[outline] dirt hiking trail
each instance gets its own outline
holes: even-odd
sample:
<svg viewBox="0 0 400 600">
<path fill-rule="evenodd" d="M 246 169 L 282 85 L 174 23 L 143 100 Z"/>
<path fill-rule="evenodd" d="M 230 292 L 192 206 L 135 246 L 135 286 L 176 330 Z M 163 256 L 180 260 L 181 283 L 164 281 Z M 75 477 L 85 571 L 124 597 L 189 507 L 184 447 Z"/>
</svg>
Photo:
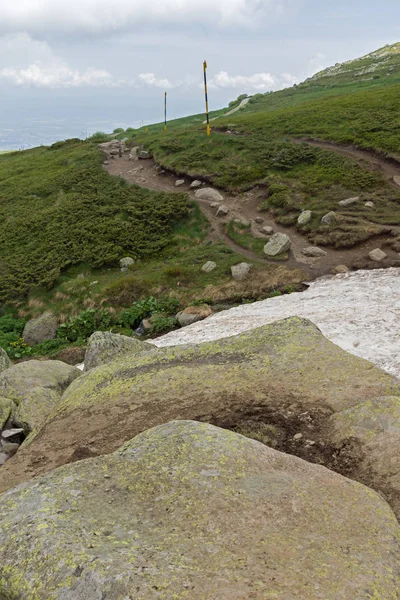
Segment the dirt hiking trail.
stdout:
<svg viewBox="0 0 400 600">
<path fill-rule="evenodd" d="M 293 227 L 285 227 L 276 223 L 269 213 L 260 212 L 258 207 L 262 199 L 265 199 L 265 190 L 256 186 L 251 191 L 239 194 L 234 194 L 221 191 L 224 199 L 222 203 L 230 209 L 226 217 L 216 216 L 216 209 L 211 207 L 212 202 L 195 198 L 195 190 L 189 189 L 193 179 L 188 176 L 181 178 L 186 181 L 183 185 L 176 187 L 177 176 L 164 170 L 160 170 L 153 159 L 141 160 L 128 158 L 130 154 L 126 153 L 107 162 L 104 167 L 110 175 L 121 177 L 129 183 L 154 191 L 172 193 L 187 193 L 191 200 L 195 200 L 210 223 L 211 227 L 209 239 L 215 242 L 222 242 L 248 260 L 253 262 L 283 264 L 290 268 L 300 268 L 314 278 L 331 272 L 335 266 L 344 264 L 350 267 L 357 261 L 368 259 L 369 252 L 381 246 L 388 237 L 391 229 L 399 229 L 393 226 L 388 227 L 388 233 L 378 236 L 352 248 L 344 249 L 324 248 L 328 256 L 317 258 L 305 257 L 301 251 L 312 244 Z M 251 232 L 254 237 L 264 239 L 266 244 L 269 238 L 260 231 L 265 226 L 271 226 L 275 233 L 280 232 L 288 234 L 292 243 L 288 261 L 271 261 L 239 245 L 226 234 L 227 223 L 238 218 L 244 224 L 251 225 Z M 377 165 L 386 168 L 387 176 L 391 178 L 394 186 L 398 187 L 393 181 L 393 176 L 400 173 L 400 165 L 391 165 L 376 157 L 370 156 L 370 162 L 375 161 Z M 400 260 L 400 255 L 388 247 L 384 247 L 388 257 L 379 267 L 391 266 Z M 336 146 L 312 140 L 311 145 L 337 150 Z M 366 159 L 358 155 L 357 150 L 350 156 Z M 256 218 L 265 219 L 261 224 L 256 224 Z M 354 152 L 349 149 L 338 149 L 347 153 Z M 301 143 L 307 140 L 297 140 Z M 362 155 L 369 154 L 360 151 Z"/>
</svg>

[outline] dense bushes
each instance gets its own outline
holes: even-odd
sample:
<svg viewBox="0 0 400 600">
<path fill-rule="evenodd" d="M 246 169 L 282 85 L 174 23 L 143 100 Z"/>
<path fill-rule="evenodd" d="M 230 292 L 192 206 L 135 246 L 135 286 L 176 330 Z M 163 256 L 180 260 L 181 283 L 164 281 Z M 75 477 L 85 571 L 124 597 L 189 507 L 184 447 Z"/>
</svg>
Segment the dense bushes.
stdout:
<svg viewBox="0 0 400 600">
<path fill-rule="evenodd" d="M 36 285 L 51 286 L 64 268 L 83 262 L 94 268 L 114 264 L 124 256 L 147 257 L 155 254 L 170 243 L 174 225 L 189 213 L 185 194 L 168 195 L 148 192 L 111 177 L 101 169 L 102 156 L 94 145 L 76 140 L 70 140 L 50 148 L 42 148 L 0 156 L 0 246 L 2 250 L 0 262 L 0 300 L 23 294 Z"/>
</svg>

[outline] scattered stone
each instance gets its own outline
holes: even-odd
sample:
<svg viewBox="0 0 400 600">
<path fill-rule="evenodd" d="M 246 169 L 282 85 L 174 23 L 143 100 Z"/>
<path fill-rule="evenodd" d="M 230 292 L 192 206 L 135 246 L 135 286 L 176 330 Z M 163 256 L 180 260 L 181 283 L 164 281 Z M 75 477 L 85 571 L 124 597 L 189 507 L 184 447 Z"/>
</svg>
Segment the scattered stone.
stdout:
<svg viewBox="0 0 400 600">
<path fill-rule="evenodd" d="M 115 334 L 107 332 L 96 332 L 89 338 L 84 363 L 84 372 L 88 371 L 100 365 L 106 364 L 110 362 L 118 356 L 128 354 L 134 355 L 143 352 L 153 350 L 153 346 L 147 343 L 122 335 Z"/>
<path fill-rule="evenodd" d="M 312 216 L 312 211 L 308 210 L 307 211 L 303 211 L 298 218 L 297 222 L 299 226 L 305 226 L 310 223 Z"/>
<path fill-rule="evenodd" d="M 257 217 L 256 216 L 255 221 L 257 224 L 261 224 L 264 223 L 264 219 L 261 217 Z"/>
<path fill-rule="evenodd" d="M 387 503 L 377 493 L 332 471 L 279 452 L 258 442 L 207 424 L 182 420 L 167 423 L 141 433 L 113 454 L 79 461 L 41 476 L 0 496 L 0 579 L 15 598 L 51 598 L 80 600 L 110 598 L 153 599 L 168 587 L 165 597 L 194 599 L 230 598 L 319 600 L 323 598 L 364 599 L 371 593 L 381 599 L 396 598 L 400 584 L 400 527 Z M 104 480 L 105 471 L 118 485 L 110 489 L 110 480 Z"/>
<path fill-rule="evenodd" d="M 128 267 L 124 267 L 120 269 L 121 273 L 127 273 L 129 272 L 129 268 Z"/>
<path fill-rule="evenodd" d="M 393 180 L 396 184 L 400 186 L 400 176 L 395 176 L 394 175 Z"/>
<path fill-rule="evenodd" d="M 220 204 L 215 202 L 210 204 L 210 208 L 216 209 L 214 208 L 219 208 Z"/>
<path fill-rule="evenodd" d="M 229 212 L 229 208 L 228 207 L 224 205 L 220 205 L 215 216 L 220 217 L 226 216 Z"/>
<path fill-rule="evenodd" d="M 331 225 L 335 223 L 337 219 L 335 212 L 332 211 L 326 215 L 323 218 L 322 216 L 321 223 L 323 225 Z"/>
<path fill-rule="evenodd" d="M 103 164 L 107 166 L 108 165 L 111 163 L 108 161 L 104 161 L 104 163 Z"/>
<path fill-rule="evenodd" d="M 261 229 L 261 232 L 266 235 L 273 235 L 274 231 L 272 227 L 268 226 L 266 226 Z"/>
<path fill-rule="evenodd" d="M 370 259 L 376 262 L 381 262 L 385 259 L 386 259 L 388 255 L 380 249 L 379 248 L 370 252 L 369 255 Z"/>
<path fill-rule="evenodd" d="M 1 448 L 4 452 L 10 456 L 12 456 L 17 452 L 20 447 L 20 444 L 9 442 L 2 442 Z"/>
<path fill-rule="evenodd" d="M 317 257 L 315 258 L 323 257 L 327 256 L 327 252 L 324 250 L 320 248 L 310 246 L 312 247 L 309 247 L 305 248 L 301 251 L 304 256 L 311 257 Z"/>
<path fill-rule="evenodd" d="M 55 339 L 57 335 L 57 331 L 59 326 L 57 317 L 50 311 L 47 311 L 39 317 L 31 320 L 27 322 L 24 328 L 22 336 L 26 344 L 30 346 L 34 346 L 43 342 Z"/>
<path fill-rule="evenodd" d="M 13 364 L 5 350 L 2 348 L 0 348 L 0 373 L 1 373 L 12 366 L 12 364 Z"/>
<path fill-rule="evenodd" d="M 333 271 L 332 269 L 333 274 L 345 274 L 350 272 L 350 269 L 345 265 L 339 265 L 335 267 L 334 267 Z"/>
<path fill-rule="evenodd" d="M 120 267 L 123 268 L 128 268 L 129 270 L 129 267 L 135 264 L 135 260 L 134 259 L 130 257 L 127 257 L 120 260 Z"/>
<path fill-rule="evenodd" d="M 22 435 L 20 434 L 24 434 L 24 429 L 20 428 L 13 428 L 15 429 L 4 430 L 2 431 L 1 436 L 3 439 L 12 441 L 11 440 L 20 436 Z"/>
<path fill-rule="evenodd" d="M 213 202 L 219 202 L 223 201 L 223 197 L 217 190 L 210 188 L 201 188 L 203 189 L 198 189 L 195 193 L 195 197 L 201 200 L 207 200 Z"/>
<path fill-rule="evenodd" d="M 275 233 L 271 238 L 264 248 L 264 252 L 266 256 L 271 257 L 275 257 L 285 253 L 290 250 L 291 245 L 291 241 L 288 235 L 281 233 Z"/>
<path fill-rule="evenodd" d="M 18 408 L 12 408 L 13 421 L 28 431 L 39 428 L 61 400 L 61 395 L 74 380 L 81 375 L 79 369 L 59 361 L 44 361 L 32 360 L 16 364 L 0 374 L 0 397 L 12 400 Z"/>
<path fill-rule="evenodd" d="M 202 186 L 204 184 L 199 180 L 195 180 L 190 184 L 190 188 L 192 189 L 196 189 Z"/>
<path fill-rule="evenodd" d="M 195 306 L 186 308 L 184 311 L 179 312 L 176 316 L 177 321 L 181 327 L 185 327 L 197 322 L 201 321 L 207 318 L 212 315 L 212 309 L 206 305 L 201 306 Z"/>
<path fill-rule="evenodd" d="M 234 223 L 238 225 L 241 225 L 242 223 L 241 219 L 237 218 L 235 220 L 234 218 Z"/>
<path fill-rule="evenodd" d="M 303 439 L 303 434 L 299 433 L 295 435 L 293 439 L 296 441 L 299 441 Z"/>
<path fill-rule="evenodd" d="M 344 207 L 352 205 L 357 203 L 360 199 L 360 197 L 352 197 L 354 198 L 350 198 L 340 201 L 339 204 L 340 206 Z"/>
<path fill-rule="evenodd" d="M 206 273 L 212 272 L 212 271 L 216 269 L 217 265 L 215 262 L 210 261 L 203 265 L 203 266 L 201 270 Z"/>
<path fill-rule="evenodd" d="M 175 187 L 179 187 L 185 184 L 185 180 L 181 179 L 175 182 Z"/>
<path fill-rule="evenodd" d="M 150 153 L 146 151 L 142 150 L 138 153 L 138 158 L 141 160 L 146 160 L 151 158 Z"/>
<path fill-rule="evenodd" d="M 231 271 L 233 279 L 237 281 L 242 281 L 247 278 L 249 274 L 252 267 L 252 265 L 244 262 L 243 262 L 239 264 L 231 267 Z"/>
<path fill-rule="evenodd" d="M 375 206 L 374 202 L 370 201 L 369 201 L 365 203 L 365 206 L 369 208 L 374 208 Z"/>
</svg>

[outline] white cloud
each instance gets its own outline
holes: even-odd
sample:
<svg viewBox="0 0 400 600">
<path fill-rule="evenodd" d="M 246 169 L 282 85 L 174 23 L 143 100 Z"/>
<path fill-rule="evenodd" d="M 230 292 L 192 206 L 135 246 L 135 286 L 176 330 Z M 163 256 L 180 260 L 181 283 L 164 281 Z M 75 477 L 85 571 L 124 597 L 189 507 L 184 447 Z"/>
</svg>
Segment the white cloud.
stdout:
<svg viewBox="0 0 400 600">
<path fill-rule="evenodd" d="M 8 67 L 0 70 L 0 79 L 8 82 L 14 85 L 21 86 L 48 88 L 69 88 L 89 86 L 114 86 L 119 85 L 119 82 L 115 81 L 110 73 L 104 70 L 89 68 L 84 71 L 72 69 L 65 63 L 58 61 L 50 65 L 32 64 L 25 68 L 18 68 Z"/>
<path fill-rule="evenodd" d="M 225 71 L 221 71 L 214 76 L 210 82 L 210 87 L 213 88 L 238 89 L 245 91 L 269 91 L 291 86 L 299 80 L 296 77 L 286 73 L 276 76 L 266 72 L 256 73 L 248 76 L 242 75 L 231 75 Z"/>
<path fill-rule="evenodd" d="M 131 30 L 145 23 L 167 22 L 175 25 L 190 22 L 206 23 L 221 26 L 237 25 L 246 26 L 258 23 L 261 16 L 272 16 L 281 13 L 287 5 L 293 4 L 294 0 L 151 0 L 145 2 L 139 0 L 0 0 L 0 32 L 18 32 L 25 31 L 33 35 L 50 34 L 67 34 L 83 32 L 97 34 Z"/>
<path fill-rule="evenodd" d="M 167 89 L 174 87 L 174 85 L 167 79 L 158 79 L 154 73 L 145 73 L 138 75 L 139 82 L 143 83 L 149 86 L 160 88 Z"/>
</svg>

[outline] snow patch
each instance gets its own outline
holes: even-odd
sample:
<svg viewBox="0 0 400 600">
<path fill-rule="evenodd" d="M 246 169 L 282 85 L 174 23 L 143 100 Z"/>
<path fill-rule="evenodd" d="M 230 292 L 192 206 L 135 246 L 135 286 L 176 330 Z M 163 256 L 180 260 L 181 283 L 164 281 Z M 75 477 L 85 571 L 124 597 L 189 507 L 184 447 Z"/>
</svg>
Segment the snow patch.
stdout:
<svg viewBox="0 0 400 600">
<path fill-rule="evenodd" d="M 152 342 L 158 347 L 207 342 L 236 335 L 272 322 L 293 316 L 307 318 L 317 325 L 328 339 L 352 354 L 370 361 L 379 367 L 400 378 L 400 268 L 364 271 L 319 279 L 312 283 L 307 291 L 270 299 L 234 308 L 217 314 L 206 320 L 158 338 Z"/>
</svg>

